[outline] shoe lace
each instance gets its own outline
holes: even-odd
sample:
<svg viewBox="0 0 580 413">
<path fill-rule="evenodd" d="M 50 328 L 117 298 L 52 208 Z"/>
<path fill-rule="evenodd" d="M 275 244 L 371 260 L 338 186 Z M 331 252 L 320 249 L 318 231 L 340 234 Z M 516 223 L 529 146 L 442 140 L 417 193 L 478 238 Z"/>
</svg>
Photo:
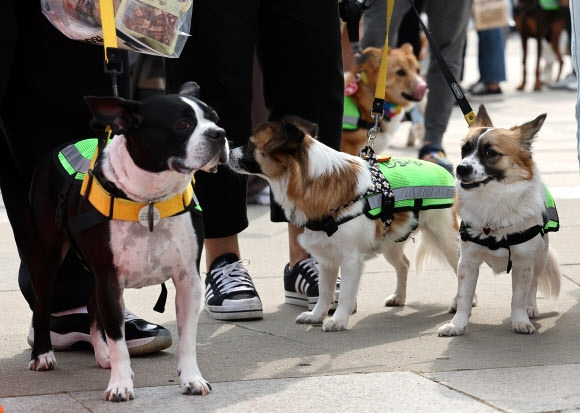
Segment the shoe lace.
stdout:
<svg viewBox="0 0 580 413">
<path fill-rule="evenodd" d="M 318 284 L 319 280 L 319 269 L 317 260 L 313 257 L 309 257 L 309 258 L 302 260 L 299 265 L 301 268 L 301 273 L 306 276 L 310 283 L 314 283 Z"/>
<path fill-rule="evenodd" d="M 250 261 L 247 259 L 244 259 L 228 264 L 223 267 L 210 272 L 210 283 L 215 284 L 220 294 L 228 294 L 233 292 L 250 291 L 255 291 L 254 283 L 245 267 L 249 265 Z"/>
</svg>

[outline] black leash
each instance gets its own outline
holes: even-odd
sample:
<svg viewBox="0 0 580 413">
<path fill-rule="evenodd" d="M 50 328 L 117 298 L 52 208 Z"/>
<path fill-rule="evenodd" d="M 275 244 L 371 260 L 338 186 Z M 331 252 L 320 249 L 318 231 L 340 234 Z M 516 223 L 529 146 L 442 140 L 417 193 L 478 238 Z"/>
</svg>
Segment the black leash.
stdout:
<svg viewBox="0 0 580 413">
<path fill-rule="evenodd" d="M 413 0 L 409 0 L 410 3 L 417 16 L 422 29 L 427 38 L 434 56 L 441 68 L 443 74 L 460 108 L 468 124 L 471 125 L 475 120 L 476 116 L 471 107 L 458 83 L 442 55 L 430 32 L 428 30 L 422 20 L 414 4 Z"/>
</svg>

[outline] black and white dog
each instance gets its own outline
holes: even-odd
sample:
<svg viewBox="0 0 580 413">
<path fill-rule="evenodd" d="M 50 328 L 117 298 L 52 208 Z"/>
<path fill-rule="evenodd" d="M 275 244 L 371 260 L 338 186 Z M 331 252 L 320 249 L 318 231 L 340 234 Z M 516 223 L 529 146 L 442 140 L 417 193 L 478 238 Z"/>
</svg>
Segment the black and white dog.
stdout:
<svg viewBox="0 0 580 413">
<path fill-rule="evenodd" d="M 75 248 L 95 277 L 95 290 L 88 306 L 91 323 L 91 336 L 98 365 L 111 369 L 110 381 L 104 395 L 106 400 L 121 401 L 134 399 L 133 374 L 124 335 L 123 288 L 136 288 L 161 283 L 171 278 L 176 290 L 176 314 L 179 337 L 178 368 L 182 393 L 206 395 L 211 389 L 199 371 L 196 358 L 196 333 L 202 293 L 199 266 L 203 237 L 203 227 L 200 215 L 190 211 L 195 199 L 191 190 L 192 176 L 196 170 L 215 171 L 218 165 L 227 162 L 228 146 L 224 130 L 216 125 L 218 118 L 214 110 L 199 100 L 199 86 L 192 82 L 184 85 L 178 94 L 153 98 L 144 102 L 129 101 L 118 98 L 85 97 L 97 123 L 111 126 L 114 136 L 87 172 L 90 177 L 84 197 L 76 190 L 71 190 L 62 206 L 63 226 L 55 225 L 55 208 L 65 180 L 54 159 L 55 154 L 39 163 L 31 191 L 30 222 L 25 257 L 30 268 L 35 296 L 33 319 L 34 342 L 29 369 L 34 370 L 53 370 L 56 364 L 50 340 L 49 317 L 54 277 L 69 247 Z M 114 219 L 97 220 L 98 224 L 76 231 L 67 225 L 83 214 L 88 215 L 96 210 Z M 108 199 L 105 213 L 90 198 L 95 190 Z M 142 217 L 130 216 L 135 209 Z"/>
</svg>

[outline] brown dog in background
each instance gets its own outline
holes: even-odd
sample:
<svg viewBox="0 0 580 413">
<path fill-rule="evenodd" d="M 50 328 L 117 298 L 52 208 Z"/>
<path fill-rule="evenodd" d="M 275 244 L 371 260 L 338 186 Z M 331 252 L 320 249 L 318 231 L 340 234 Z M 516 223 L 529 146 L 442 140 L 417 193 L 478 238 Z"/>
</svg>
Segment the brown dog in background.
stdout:
<svg viewBox="0 0 580 413">
<path fill-rule="evenodd" d="M 385 94 L 385 100 L 393 110 L 385 112 L 385 116 L 380 122 L 381 131 L 377 136 L 374 142 L 375 152 L 380 153 L 389 146 L 393 135 L 398 128 L 406 110 L 410 109 L 418 102 L 422 101 L 426 93 L 427 85 L 419 73 L 420 69 L 419 62 L 413 52 L 413 45 L 406 43 L 400 47 L 393 49 L 389 48 Z M 343 121 L 343 130 L 341 151 L 357 156 L 368 141 L 367 132 L 374 123 L 370 114 L 376 87 L 383 50 L 379 48 L 368 47 L 364 50 L 358 60 L 358 64 L 351 72 L 345 73 L 345 99 L 349 98 L 356 107 L 358 115 L 353 116 L 345 110 Z"/>
<path fill-rule="evenodd" d="M 517 4 L 514 8 L 514 18 L 516 25 L 516 29 L 519 33 L 521 37 L 523 50 L 523 76 L 521 84 L 517 88 L 517 90 L 524 90 L 526 83 L 527 42 L 529 38 L 534 38 L 537 42 L 537 52 L 534 91 L 538 91 L 542 89 L 542 83 L 540 77 L 540 59 L 542 55 L 542 39 L 547 38 L 557 57 L 559 65 L 556 81 L 560 78 L 563 62 L 562 56 L 559 47 L 559 42 L 560 36 L 565 27 L 565 23 L 564 18 L 560 10 L 546 10 L 541 8 L 538 0 L 519 0 Z"/>
</svg>

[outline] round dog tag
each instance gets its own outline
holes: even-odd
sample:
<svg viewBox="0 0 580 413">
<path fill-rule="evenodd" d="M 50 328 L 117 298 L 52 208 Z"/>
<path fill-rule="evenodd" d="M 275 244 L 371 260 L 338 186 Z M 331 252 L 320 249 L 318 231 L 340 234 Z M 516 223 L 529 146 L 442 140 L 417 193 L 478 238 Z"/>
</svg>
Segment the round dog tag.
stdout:
<svg viewBox="0 0 580 413">
<path fill-rule="evenodd" d="M 152 204 L 144 206 L 139 212 L 138 217 L 140 223 L 151 231 L 152 231 L 154 226 L 159 222 L 160 218 L 160 211 Z"/>
</svg>

